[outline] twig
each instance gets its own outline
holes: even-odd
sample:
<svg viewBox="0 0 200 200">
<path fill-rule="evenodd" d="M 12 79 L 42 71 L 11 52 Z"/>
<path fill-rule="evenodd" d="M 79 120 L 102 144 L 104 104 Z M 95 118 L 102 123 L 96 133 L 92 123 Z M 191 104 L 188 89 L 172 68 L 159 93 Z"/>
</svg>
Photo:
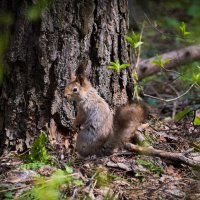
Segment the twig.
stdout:
<svg viewBox="0 0 200 200">
<path fill-rule="evenodd" d="M 94 191 L 95 185 L 96 187 L 97 180 L 95 180 L 95 181 L 89 192 L 89 196 L 91 196 L 93 191 Z"/>
<path fill-rule="evenodd" d="M 188 89 L 189 90 L 187 90 L 182 94 L 174 98 L 170 99 L 165 99 L 157 97 L 143 93 L 144 96 L 159 100 L 165 102 L 170 102 L 175 101 L 187 94 L 196 84 L 197 83 L 193 83 Z"/>
<path fill-rule="evenodd" d="M 168 72 L 176 73 L 176 74 L 180 76 L 178 77 L 182 76 L 181 73 L 178 72 L 174 70 L 166 69 L 164 66 L 163 69 Z"/>
<path fill-rule="evenodd" d="M 139 65 L 140 59 L 141 49 L 141 45 L 139 45 L 138 50 L 138 52 L 136 62 L 135 68 L 137 72 L 137 70 Z M 144 24 L 143 23 L 140 35 L 139 42 L 141 42 L 144 28 Z"/>
<path fill-rule="evenodd" d="M 174 101 L 173 104 L 173 110 L 172 114 L 172 118 L 173 120 L 176 114 L 177 102 L 177 101 Z M 177 96 L 179 96 L 179 92 L 170 84 L 167 85 L 175 92 Z"/>
<path fill-rule="evenodd" d="M 169 152 L 161 150 L 154 149 L 153 147 L 143 147 L 129 143 L 125 145 L 128 150 L 130 150 L 144 155 L 151 156 L 159 157 L 164 159 L 168 159 L 168 160 L 184 164 L 186 164 L 193 167 L 196 166 L 200 166 L 200 161 L 196 160 L 186 157 L 184 153 L 177 153 Z"/>
<path fill-rule="evenodd" d="M 144 15 L 148 22 L 151 26 L 152 27 L 159 33 L 162 35 L 167 36 L 165 37 L 176 38 L 185 39 L 184 36 L 182 36 L 175 34 L 168 34 L 158 29 L 152 22 L 146 13 L 144 11 Z M 189 41 L 194 43 L 196 41 L 193 40 L 191 40 Z"/>
<path fill-rule="evenodd" d="M 27 187 L 31 187 L 31 185 L 26 185 L 22 186 L 14 188 L 1 190 L 0 193 L 9 192 L 7 191 L 12 191 L 25 188 Z M 33 185 L 32 187 L 34 187 Z"/>
</svg>

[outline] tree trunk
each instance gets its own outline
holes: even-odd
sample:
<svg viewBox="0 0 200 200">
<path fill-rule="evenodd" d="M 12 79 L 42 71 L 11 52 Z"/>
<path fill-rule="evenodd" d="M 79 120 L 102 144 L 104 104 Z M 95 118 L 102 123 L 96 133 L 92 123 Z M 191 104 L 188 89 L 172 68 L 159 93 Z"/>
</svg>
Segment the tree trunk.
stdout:
<svg viewBox="0 0 200 200">
<path fill-rule="evenodd" d="M 31 22 L 27 20 L 26 13 L 27 8 L 31 5 L 31 2 L 26 0 L 20 1 L 13 1 L 1 0 L 0 7 L 2 9 L 11 11 L 14 17 L 14 21 L 11 33 L 10 42 L 6 52 L 7 73 L 4 77 L 4 81 L 1 87 L 0 108 L 0 131 L 1 147 L 8 147 L 19 151 L 23 151 L 29 147 L 34 137 L 38 135 L 41 130 L 48 130 L 52 133 L 58 132 L 67 135 L 70 131 L 70 127 L 71 121 L 75 114 L 74 107 L 63 98 L 64 87 L 69 82 L 69 67 L 74 71 L 83 58 L 88 60 L 87 71 L 89 77 L 93 85 L 112 107 L 125 103 L 129 95 L 127 87 L 127 80 L 129 76 L 127 71 L 123 70 L 120 75 L 124 80 L 120 79 L 118 74 L 106 68 L 110 61 L 118 59 L 123 63 L 129 62 L 129 57 L 127 44 L 124 40 L 124 36 L 127 32 L 128 26 L 127 19 L 128 15 L 127 0 L 55 0 L 52 7 L 43 11 L 40 19 L 36 22 Z"/>
</svg>

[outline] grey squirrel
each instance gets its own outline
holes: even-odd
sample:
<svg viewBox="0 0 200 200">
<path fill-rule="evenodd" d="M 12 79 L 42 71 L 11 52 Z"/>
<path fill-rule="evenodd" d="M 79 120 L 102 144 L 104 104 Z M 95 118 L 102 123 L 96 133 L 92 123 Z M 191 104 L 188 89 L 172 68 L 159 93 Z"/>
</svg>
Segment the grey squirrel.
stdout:
<svg viewBox="0 0 200 200">
<path fill-rule="evenodd" d="M 144 119 L 145 117 L 145 111 L 142 105 L 138 103 L 134 103 L 123 106 L 116 111 L 114 116 L 109 107 L 109 106 L 103 98 L 99 96 L 97 92 L 92 86 L 90 82 L 86 77 L 83 70 L 79 67 L 76 72 L 76 75 L 72 76 L 70 83 L 66 87 L 64 91 L 64 97 L 71 100 L 76 101 L 77 105 L 77 115 L 75 121 L 74 119 L 73 128 L 76 129 L 76 127 L 80 126 L 80 130 L 77 137 L 76 142 L 76 149 L 80 156 L 85 157 L 94 155 L 99 156 L 107 155 L 111 154 L 116 147 L 122 146 L 131 139 L 134 135 L 137 128 Z"/>
</svg>

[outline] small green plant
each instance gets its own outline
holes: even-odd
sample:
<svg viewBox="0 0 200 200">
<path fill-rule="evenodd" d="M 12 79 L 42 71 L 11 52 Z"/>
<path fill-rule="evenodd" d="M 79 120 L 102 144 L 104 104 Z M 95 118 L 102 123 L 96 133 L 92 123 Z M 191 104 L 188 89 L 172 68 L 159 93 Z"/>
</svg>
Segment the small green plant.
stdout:
<svg viewBox="0 0 200 200">
<path fill-rule="evenodd" d="M 186 107 L 186 108 L 178 112 L 177 113 L 174 118 L 175 121 L 179 121 L 180 120 L 184 117 L 190 112 L 191 112 L 192 109 L 190 107 Z"/>
<path fill-rule="evenodd" d="M 135 34 L 137 33 L 133 32 L 132 33 L 130 36 L 126 35 L 124 37 L 127 42 L 131 45 L 131 47 L 135 49 L 142 45 L 143 43 L 144 42 L 140 41 L 140 34 Z"/>
<path fill-rule="evenodd" d="M 135 173 L 135 177 L 139 179 L 140 182 L 144 182 L 146 180 L 145 175 L 141 174 L 143 173 L 137 172 Z"/>
<path fill-rule="evenodd" d="M 35 187 L 32 189 L 27 191 L 17 199 L 20 200 L 30 199 L 43 200 L 47 200 L 45 199 L 52 200 L 57 200 L 61 199 L 62 193 L 62 186 L 66 188 L 66 189 L 70 189 L 70 187 L 83 185 L 83 182 L 75 177 L 72 173 L 73 173 L 73 169 L 71 168 L 69 171 L 69 167 L 67 167 L 68 171 L 61 170 L 57 170 L 56 172 L 52 174 L 52 176 L 48 178 L 40 177 L 36 178 L 35 183 Z"/>
<path fill-rule="evenodd" d="M 181 35 L 185 36 L 190 34 L 190 32 L 186 31 L 186 26 L 184 22 L 181 22 L 179 26 L 179 30 L 181 34 Z"/>
<path fill-rule="evenodd" d="M 36 170 L 40 168 L 45 165 L 45 163 L 37 162 L 32 162 L 34 163 L 21 164 L 17 166 L 17 168 L 22 169 L 27 169 Z"/>
<path fill-rule="evenodd" d="M 110 62 L 110 66 L 106 67 L 109 69 L 112 69 L 116 71 L 121 71 L 119 70 L 125 69 L 125 68 L 130 66 L 131 65 L 127 63 L 123 64 L 120 64 L 119 60 L 117 60 L 119 59 L 115 60 L 115 62 Z"/>
<path fill-rule="evenodd" d="M 22 157 L 26 162 L 31 163 L 48 163 L 50 157 L 45 146 L 48 141 L 48 137 L 47 137 L 46 133 L 42 132 L 39 136 L 33 143 L 30 150 L 29 154 Z"/>
<path fill-rule="evenodd" d="M 3 194 L 3 200 L 12 200 L 13 198 L 13 193 L 10 191 L 6 192 Z"/>
<path fill-rule="evenodd" d="M 98 182 L 96 183 L 97 187 L 107 186 L 108 185 L 114 180 L 114 176 L 110 173 L 108 173 L 105 169 L 100 168 L 96 169 L 94 176 L 94 179 Z"/>
<path fill-rule="evenodd" d="M 135 70 L 131 69 L 131 75 L 133 83 L 133 99 L 138 101 L 142 100 L 141 99 L 139 95 L 142 90 L 143 92 L 143 89 L 139 83 L 139 80 L 137 70 L 139 62 L 140 51 L 140 47 L 143 43 L 141 40 L 142 32 L 140 36 L 140 34 L 135 34 L 137 33 L 133 32 L 132 33 L 130 36 L 126 35 L 124 37 L 125 39 L 130 45 L 133 49 L 133 54 L 136 60 L 136 65 L 134 69 Z M 106 68 L 111 69 L 112 69 L 118 72 L 121 70 L 126 68 L 130 66 L 131 65 L 127 63 L 123 64 L 120 64 L 119 60 L 115 60 L 115 62 L 110 62 L 110 65 Z"/>
<path fill-rule="evenodd" d="M 193 73 L 193 83 L 198 83 L 196 84 L 200 83 L 200 66 L 198 65 L 199 66 L 195 66 L 197 67 L 196 72 L 193 71 L 192 75 Z"/>
<path fill-rule="evenodd" d="M 171 58 L 166 58 L 165 60 L 163 59 L 162 58 L 159 54 L 158 56 L 157 54 L 156 59 L 155 59 L 149 63 L 152 64 L 153 64 L 158 66 L 162 68 L 164 68 L 165 65 L 170 62 Z"/>
<path fill-rule="evenodd" d="M 182 82 L 182 84 L 187 86 L 192 84 L 196 84 L 196 86 L 199 86 L 200 82 L 200 63 L 198 62 L 193 62 L 193 63 L 186 65 L 180 68 L 179 71 L 181 75 L 180 78 Z"/>
<path fill-rule="evenodd" d="M 194 120 L 193 121 L 194 125 L 198 125 L 196 126 L 200 125 L 199 111 L 200 105 L 200 104 L 195 104 L 197 105 L 189 106 L 188 106 L 182 110 L 178 112 L 177 113 L 174 118 L 175 121 L 178 121 L 182 119 L 187 115 L 190 115 L 188 116 L 193 117 Z M 195 110 L 195 114 L 194 112 Z"/>
<path fill-rule="evenodd" d="M 137 158 L 136 163 L 139 164 L 148 169 L 152 172 L 156 174 L 161 175 L 163 172 L 164 171 L 161 167 L 157 166 L 151 162 L 143 159 L 138 159 Z"/>
</svg>

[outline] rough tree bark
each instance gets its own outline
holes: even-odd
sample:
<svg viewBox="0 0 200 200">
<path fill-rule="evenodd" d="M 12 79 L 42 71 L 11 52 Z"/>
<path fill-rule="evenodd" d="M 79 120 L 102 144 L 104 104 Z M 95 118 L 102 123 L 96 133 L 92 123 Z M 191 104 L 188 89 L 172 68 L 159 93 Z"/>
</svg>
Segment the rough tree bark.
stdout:
<svg viewBox="0 0 200 200">
<path fill-rule="evenodd" d="M 43 12 L 40 20 L 36 22 L 32 22 L 28 21 L 25 15 L 27 9 L 33 2 L 25 0 L 21 1 L 13 1 L 1 0 L 0 7 L 2 9 L 11 11 L 14 16 L 14 21 L 9 46 L 6 55 L 6 61 L 8 65 L 7 73 L 0 91 L 0 139 L 1 149 L 6 146 L 17 150 L 22 151 L 29 147 L 34 137 L 38 135 L 41 130 L 46 130 L 46 127 L 50 127 L 50 132 L 59 132 L 65 134 L 69 133 L 71 120 L 74 116 L 74 109 L 63 97 L 63 90 L 69 79 L 69 66 L 73 71 L 83 58 L 88 58 L 87 71 L 91 81 L 100 94 L 113 108 L 117 105 L 122 104 L 128 100 L 127 85 L 128 73 L 125 69 L 120 76 L 124 78 L 119 80 L 119 76 L 106 68 L 110 61 L 119 58 L 120 61 L 125 63 L 129 62 L 129 57 L 127 48 L 127 44 L 124 40 L 123 36 L 127 33 L 128 25 L 127 19 L 128 15 L 127 0 L 55 0 L 52 7 Z"/>
</svg>

